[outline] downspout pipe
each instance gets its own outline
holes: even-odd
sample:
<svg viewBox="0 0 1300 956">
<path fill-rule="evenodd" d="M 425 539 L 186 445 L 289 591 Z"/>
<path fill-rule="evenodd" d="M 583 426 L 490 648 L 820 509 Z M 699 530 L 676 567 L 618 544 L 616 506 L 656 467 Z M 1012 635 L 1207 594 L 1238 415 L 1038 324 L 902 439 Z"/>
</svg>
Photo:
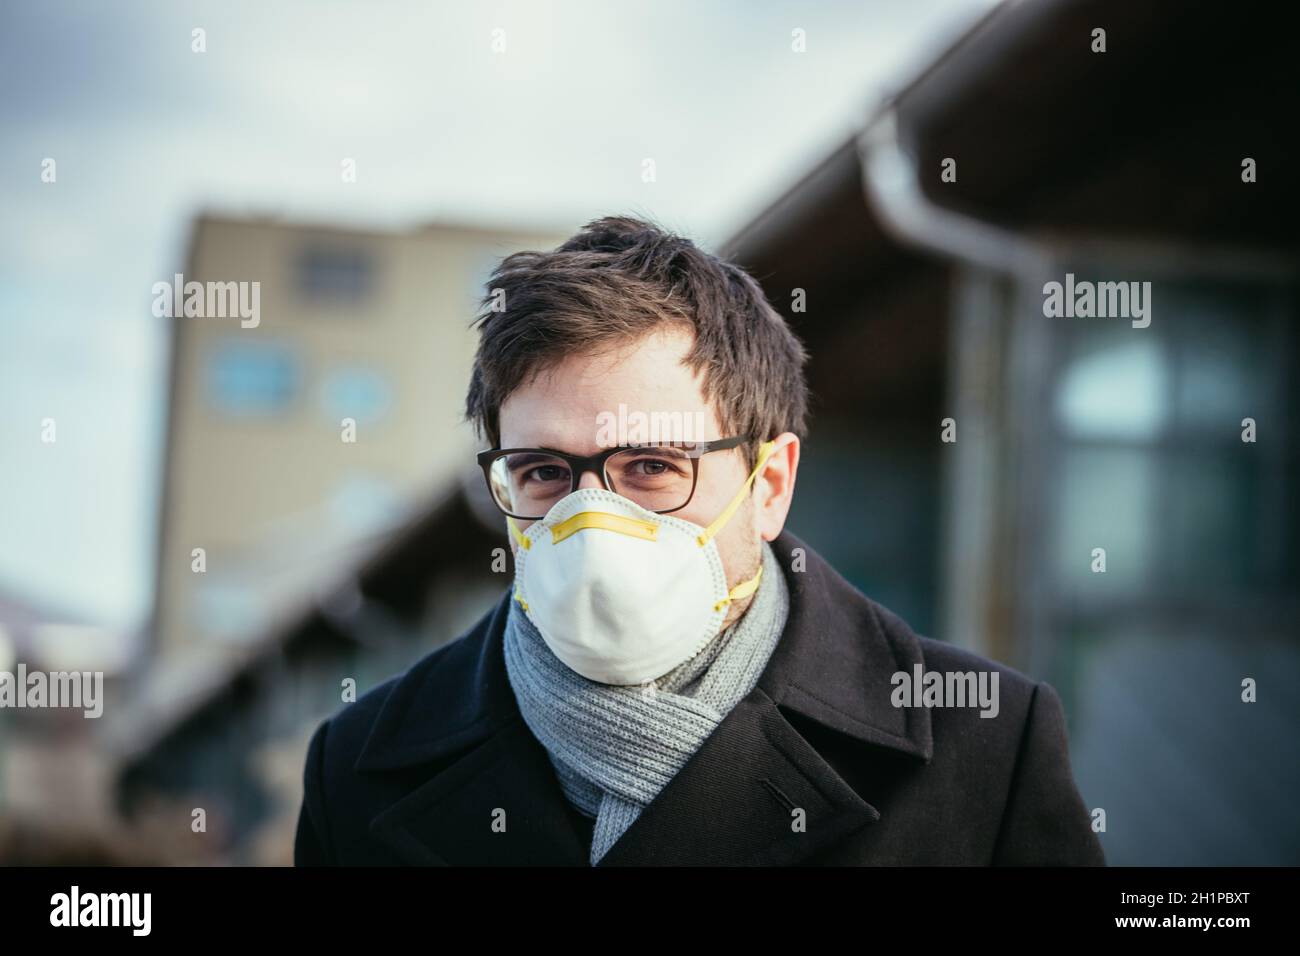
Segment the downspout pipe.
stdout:
<svg viewBox="0 0 1300 956">
<path fill-rule="evenodd" d="M 1052 258 L 1046 249 L 1017 233 L 937 205 L 926 196 L 920 184 L 920 173 L 914 153 L 901 140 L 896 106 L 889 105 L 860 133 L 857 142 L 863 185 L 868 202 L 884 229 L 899 242 L 998 272 L 1025 277 L 1040 277 Z"/>
<path fill-rule="evenodd" d="M 1288 280 L 1296 274 L 1294 256 L 1286 251 L 1259 247 L 1169 241 L 1157 238 L 1123 239 L 1101 235 L 1030 239 L 1024 235 L 938 205 L 925 195 L 915 154 L 901 133 L 896 103 L 890 103 L 858 134 L 856 145 L 866 203 L 884 231 L 897 242 L 1032 283 L 1041 281 L 1053 266 L 1067 257 L 1075 261 L 1137 264 L 1151 272 L 1185 274 L 1189 272 L 1231 278 L 1251 277 Z"/>
</svg>

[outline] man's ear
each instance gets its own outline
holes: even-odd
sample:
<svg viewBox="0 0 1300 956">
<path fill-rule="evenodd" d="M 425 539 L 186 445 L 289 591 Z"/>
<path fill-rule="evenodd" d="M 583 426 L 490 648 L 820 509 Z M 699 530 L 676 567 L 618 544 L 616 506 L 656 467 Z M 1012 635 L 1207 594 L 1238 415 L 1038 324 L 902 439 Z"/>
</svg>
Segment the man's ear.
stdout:
<svg viewBox="0 0 1300 956">
<path fill-rule="evenodd" d="M 800 440 L 794 433 L 786 432 L 774 439 L 775 447 L 755 479 L 755 523 L 762 538 L 766 541 L 773 541 L 782 531 L 791 505 L 800 456 Z"/>
</svg>

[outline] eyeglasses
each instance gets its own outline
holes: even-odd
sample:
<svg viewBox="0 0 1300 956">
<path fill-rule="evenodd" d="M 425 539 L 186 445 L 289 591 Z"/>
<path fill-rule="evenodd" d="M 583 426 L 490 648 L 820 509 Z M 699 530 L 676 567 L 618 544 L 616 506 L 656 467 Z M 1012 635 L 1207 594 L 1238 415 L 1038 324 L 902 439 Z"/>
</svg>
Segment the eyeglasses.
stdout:
<svg viewBox="0 0 1300 956">
<path fill-rule="evenodd" d="M 488 449 L 476 455 L 496 505 L 506 515 L 519 520 L 539 520 L 562 498 L 577 490 L 583 474 L 591 470 L 599 476 L 605 488 L 633 501 L 652 512 L 667 513 L 682 509 L 691 501 L 698 479 L 700 460 L 704 454 L 733 448 L 757 439 L 737 436 L 704 442 L 653 442 L 611 447 L 589 457 L 578 456 L 546 448 Z"/>
</svg>

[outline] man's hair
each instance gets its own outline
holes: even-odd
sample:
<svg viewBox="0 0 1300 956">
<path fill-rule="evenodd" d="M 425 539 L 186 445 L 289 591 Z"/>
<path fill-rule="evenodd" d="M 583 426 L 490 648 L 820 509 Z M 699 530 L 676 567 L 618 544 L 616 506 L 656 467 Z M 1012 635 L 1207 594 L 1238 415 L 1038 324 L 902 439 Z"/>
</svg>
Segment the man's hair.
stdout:
<svg viewBox="0 0 1300 956">
<path fill-rule="evenodd" d="M 474 325 L 480 334 L 466 404 L 466 416 L 480 437 L 500 446 L 499 410 L 511 392 L 571 355 L 597 353 L 633 342 L 667 326 L 679 326 L 695 333 L 685 364 L 701 376 L 703 397 L 714 404 L 724 433 L 768 439 L 786 431 L 805 437 L 808 417 L 808 392 L 803 370 L 808 353 L 769 302 L 757 282 L 741 268 L 699 249 L 691 241 L 641 219 L 621 216 L 596 219 L 552 252 L 523 251 L 505 257 L 490 276 Z M 752 462 L 757 446 L 750 444 L 747 457 Z"/>
</svg>

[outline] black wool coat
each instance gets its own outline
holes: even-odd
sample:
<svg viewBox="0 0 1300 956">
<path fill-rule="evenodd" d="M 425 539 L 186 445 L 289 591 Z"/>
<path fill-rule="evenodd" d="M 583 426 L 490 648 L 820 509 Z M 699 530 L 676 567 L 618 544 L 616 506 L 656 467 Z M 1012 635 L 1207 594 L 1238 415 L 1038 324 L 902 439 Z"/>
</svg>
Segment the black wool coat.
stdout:
<svg viewBox="0 0 1300 956">
<path fill-rule="evenodd" d="M 772 543 L 789 584 L 791 604 L 786 628 L 756 687 L 727 714 L 702 746 L 608 851 L 599 865 L 1105 865 L 1104 854 L 1072 776 L 1062 704 L 1050 685 L 946 643 L 918 636 L 898 617 L 860 592 L 796 537 L 785 531 Z M 567 803 L 545 751 L 522 720 L 505 672 L 502 636 L 511 593 L 473 627 L 319 724 L 309 744 L 294 853 L 296 865 L 588 865 L 592 822 Z M 980 707 L 893 706 L 894 673 L 996 670 L 1000 707 L 997 717 L 980 717 Z M 792 571 L 795 548 L 803 549 L 804 571 Z"/>
</svg>

